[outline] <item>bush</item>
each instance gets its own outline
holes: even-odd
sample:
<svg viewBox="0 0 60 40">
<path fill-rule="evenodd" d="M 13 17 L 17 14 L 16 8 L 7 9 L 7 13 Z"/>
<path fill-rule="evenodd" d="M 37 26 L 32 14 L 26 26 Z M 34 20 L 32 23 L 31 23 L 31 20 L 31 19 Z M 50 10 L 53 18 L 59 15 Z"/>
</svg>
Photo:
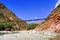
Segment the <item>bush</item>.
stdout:
<svg viewBox="0 0 60 40">
<path fill-rule="evenodd" d="M 33 24 L 28 24 L 26 27 L 27 31 L 28 30 L 36 28 L 37 24 L 35 24 L 31 23 Z"/>
<path fill-rule="evenodd" d="M 13 29 L 18 30 L 19 28 L 17 26 L 13 25 L 12 28 Z"/>
<path fill-rule="evenodd" d="M 59 5 L 56 7 L 60 7 L 60 3 Z"/>
<path fill-rule="evenodd" d="M 18 29 L 15 25 L 9 22 L 2 20 L 0 20 L 0 30 L 6 30 L 4 29 L 9 28 L 9 30 L 14 29 Z"/>
<path fill-rule="evenodd" d="M 5 25 L 1 24 L 0 25 L 0 30 L 4 30 L 6 28 Z"/>
</svg>

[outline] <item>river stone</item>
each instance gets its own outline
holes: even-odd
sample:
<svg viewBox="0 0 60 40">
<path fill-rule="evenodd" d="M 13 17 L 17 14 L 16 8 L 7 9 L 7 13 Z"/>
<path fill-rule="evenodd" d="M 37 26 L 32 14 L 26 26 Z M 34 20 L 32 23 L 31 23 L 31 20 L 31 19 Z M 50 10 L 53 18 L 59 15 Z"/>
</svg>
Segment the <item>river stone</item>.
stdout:
<svg viewBox="0 0 60 40">
<path fill-rule="evenodd" d="M 50 40 L 51 37 L 56 35 L 50 35 L 50 32 L 49 35 L 45 34 L 41 32 L 36 31 L 32 30 L 34 31 L 25 31 L 13 32 L 9 32 L 7 35 L 5 31 L 2 31 L 0 33 L 3 33 L 3 34 L 0 35 L 0 40 Z M 8 31 L 7 30 L 7 32 L 8 32 Z M 5 32 L 5 35 L 4 33 Z M 52 32 L 52 34 L 53 34 L 53 33 Z"/>
</svg>

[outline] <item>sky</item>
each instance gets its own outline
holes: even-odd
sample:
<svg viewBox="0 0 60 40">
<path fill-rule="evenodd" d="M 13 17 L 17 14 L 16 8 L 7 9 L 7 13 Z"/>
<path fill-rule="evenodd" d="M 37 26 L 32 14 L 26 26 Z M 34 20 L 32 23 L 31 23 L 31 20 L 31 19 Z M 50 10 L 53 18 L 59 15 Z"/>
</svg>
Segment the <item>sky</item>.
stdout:
<svg viewBox="0 0 60 40">
<path fill-rule="evenodd" d="M 0 2 L 1 2 L 9 9 L 13 11 L 16 15 L 18 17 L 21 19 L 26 20 L 39 18 L 46 18 L 51 12 L 59 3 L 59 0 L 0 0 Z"/>
</svg>

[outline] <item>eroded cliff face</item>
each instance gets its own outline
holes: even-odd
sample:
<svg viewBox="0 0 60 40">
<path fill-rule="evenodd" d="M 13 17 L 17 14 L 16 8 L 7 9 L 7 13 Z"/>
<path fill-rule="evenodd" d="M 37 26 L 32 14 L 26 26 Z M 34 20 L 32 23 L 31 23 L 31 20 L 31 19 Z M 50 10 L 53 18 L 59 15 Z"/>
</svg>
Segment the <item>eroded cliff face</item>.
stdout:
<svg viewBox="0 0 60 40">
<path fill-rule="evenodd" d="M 6 7 L 5 6 L 4 4 L 0 3 L 0 20 L 4 20 L 13 24 L 14 25 L 15 25 L 21 30 L 26 28 L 24 27 L 28 24 L 26 22 L 21 19 L 20 19 L 10 10 Z"/>
<path fill-rule="evenodd" d="M 60 32 L 60 3 L 57 7 L 57 8 L 54 9 L 44 22 L 40 23 L 42 24 L 37 26 L 39 27 L 35 30 L 43 30 L 55 32 Z"/>
</svg>

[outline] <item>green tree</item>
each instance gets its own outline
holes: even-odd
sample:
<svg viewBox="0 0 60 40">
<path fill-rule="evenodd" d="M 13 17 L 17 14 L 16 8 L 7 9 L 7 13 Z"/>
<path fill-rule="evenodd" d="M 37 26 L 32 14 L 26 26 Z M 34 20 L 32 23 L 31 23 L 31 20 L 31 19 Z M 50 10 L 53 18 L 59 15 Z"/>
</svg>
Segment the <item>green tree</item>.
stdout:
<svg viewBox="0 0 60 40">
<path fill-rule="evenodd" d="M 28 30 L 36 28 L 36 27 L 38 24 L 31 23 L 33 24 L 28 24 L 26 27 L 27 31 Z"/>
<path fill-rule="evenodd" d="M 18 29 L 15 25 L 9 22 L 4 20 L 0 20 L 0 30 L 5 30 L 7 28 L 11 29 L 9 30 L 14 29 Z"/>
</svg>

